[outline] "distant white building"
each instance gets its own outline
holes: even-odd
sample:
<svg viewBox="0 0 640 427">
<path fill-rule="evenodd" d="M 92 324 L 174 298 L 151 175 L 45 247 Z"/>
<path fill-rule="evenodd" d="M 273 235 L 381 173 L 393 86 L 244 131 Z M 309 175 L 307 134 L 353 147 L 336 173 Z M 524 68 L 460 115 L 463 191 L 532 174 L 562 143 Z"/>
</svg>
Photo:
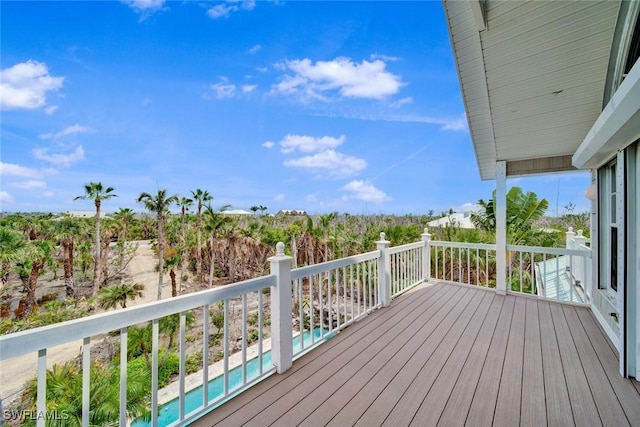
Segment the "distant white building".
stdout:
<svg viewBox="0 0 640 427">
<path fill-rule="evenodd" d="M 460 228 L 471 229 L 476 228 L 470 218 L 470 212 L 466 212 L 464 213 L 455 213 L 429 222 L 428 225 L 430 227 L 456 227 Z"/>
</svg>

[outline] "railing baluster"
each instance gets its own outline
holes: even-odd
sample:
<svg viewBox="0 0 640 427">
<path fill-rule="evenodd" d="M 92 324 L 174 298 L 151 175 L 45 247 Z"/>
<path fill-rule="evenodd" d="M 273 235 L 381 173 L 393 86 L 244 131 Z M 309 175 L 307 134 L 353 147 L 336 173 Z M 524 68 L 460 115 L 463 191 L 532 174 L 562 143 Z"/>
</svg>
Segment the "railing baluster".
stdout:
<svg viewBox="0 0 640 427">
<path fill-rule="evenodd" d="M 247 380 L 247 349 L 248 341 L 247 337 L 248 331 L 247 325 L 248 321 L 248 315 L 247 298 L 247 294 L 243 294 L 242 297 L 242 347 L 241 351 L 242 363 L 242 385 L 246 384 Z"/>
<path fill-rule="evenodd" d="M 120 332 L 120 368 L 119 401 L 119 419 L 120 425 L 126 425 L 127 421 L 127 410 L 126 406 L 127 400 L 127 364 L 128 342 L 128 327 L 123 327 Z"/>
<path fill-rule="evenodd" d="M 205 408 L 209 401 L 208 389 L 209 373 L 209 346 L 210 324 L 210 308 L 208 304 L 203 307 L 203 346 L 202 350 L 203 354 L 203 368 L 202 372 L 203 396 L 203 404 Z"/>
<path fill-rule="evenodd" d="M 224 329 L 223 355 L 224 359 L 223 366 L 223 375 L 224 393 L 225 395 L 229 393 L 229 338 L 229 318 L 228 314 L 229 310 L 229 300 L 225 299 L 223 304 L 224 310 L 224 324 L 223 331 Z"/>
<path fill-rule="evenodd" d="M 184 420 L 185 412 L 185 370 L 186 348 L 186 312 L 182 311 L 179 316 L 179 334 L 180 340 L 179 344 L 180 348 L 179 363 L 179 419 L 180 421 Z"/>
<path fill-rule="evenodd" d="M 320 322 L 321 328 L 324 328 L 324 311 L 323 292 L 322 277 L 319 273 L 317 276 L 318 277 L 319 293 L 319 304 L 320 318 Z"/>
<path fill-rule="evenodd" d="M 46 363 L 46 359 L 47 349 L 42 349 L 38 351 L 37 378 L 37 397 L 36 408 L 38 414 L 45 414 L 47 409 L 46 404 L 46 376 L 47 372 Z M 36 423 L 38 427 L 45 427 L 45 417 L 38 417 Z"/>
<path fill-rule="evenodd" d="M 263 294 L 262 290 L 258 290 L 258 352 L 258 362 L 259 376 L 262 376 L 264 371 L 263 366 L 263 316 Z M 309 288 L 312 289 L 312 287 Z"/>
<path fill-rule="evenodd" d="M 155 427 L 158 425 L 158 382 L 159 350 L 159 319 L 157 318 L 152 321 L 152 397 L 151 395 L 152 402 L 151 406 L 152 416 L 152 426 Z"/>
<path fill-rule="evenodd" d="M 349 323 L 347 316 L 347 309 L 348 305 L 347 300 L 347 284 L 346 267 L 343 267 L 341 272 L 342 278 L 343 294 L 344 298 L 343 299 L 344 303 L 343 312 L 344 313 L 343 318 L 344 323 L 347 324 Z"/>
<path fill-rule="evenodd" d="M 304 334 L 304 300 L 303 295 L 304 297 L 303 286 L 304 278 L 300 278 L 295 281 L 296 286 L 298 290 L 298 301 L 299 311 L 298 309 L 300 335 Z M 300 339 L 300 351 L 304 350 L 304 340 Z"/>
<path fill-rule="evenodd" d="M 83 426 L 88 427 L 90 419 L 90 384 L 91 364 L 90 341 L 90 337 L 85 337 L 83 340 L 83 349 L 82 366 L 83 370 L 82 383 L 82 422 Z"/>
</svg>

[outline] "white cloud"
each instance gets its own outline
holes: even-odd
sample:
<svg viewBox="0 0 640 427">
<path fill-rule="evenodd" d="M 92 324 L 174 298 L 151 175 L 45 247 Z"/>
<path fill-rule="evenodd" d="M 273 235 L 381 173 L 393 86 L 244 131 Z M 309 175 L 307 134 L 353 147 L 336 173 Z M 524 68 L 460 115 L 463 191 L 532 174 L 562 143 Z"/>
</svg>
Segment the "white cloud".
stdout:
<svg viewBox="0 0 640 427">
<path fill-rule="evenodd" d="M 15 164 L 0 162 L 0 176 L 15 176 L 27 178 L 39 178 L 42 174 L 37 170 L 25 167 Z"/>
<path fill-rule="evenodd" d="M 274 196 L 273 200 L 276 201 L 283 201 L 285 199 L 285 195 L 281 193 Z"/>
<path fill-rule="evenodd" d="M 225 18 L 229 16 L 233 12 L 238 10 L 238 6 L 231 6 L 224 4 L 219 4 L 214 6 L 207 10 L 207 14 L 211 19 Z"/>
<path fill-rule="evenodd" d="M 59 107 L 55 105 L 51 105 L 53 106 L 46 107 L 44 111 L 46 112 L 44 113 L 50 116 L 53 115 L 58 108 Z"/>
<path fill-rule="evenodd" d="M 337 138 L 328 136 L 319 137 L 319 138 L 309 136 L 288 134 L 278 143 L 281 147 L 281 153 L 289 153 L 298 150 L 301 152 L 308 152 L 306 153 L 321 151 L 335 148 L 342 144 L 346 138 L 344 134 Z"/>
<path fill-rule="evenodd" d="M 389 104 L 390 107 L 393 108 L 398 108 L 404 105 L 413 103 L 413 98 L 411 97 L 407 97 L 400 99 Z"/>
<path fill-rule="evenodd" d="M 249 53 L 253 55 L 260 51 L 262 48 L 263 47 L 259 44 L 256 44 L 248 50 Z"/>
<path fill-rule="evenodd" d="M 348 197 L 368 202 L 380 203 L 392 200 L 388 195 L 368 182 L 361 180 L 354 180 L 345 185 L 342 190 L 351 194 Z"/>
<path fill-rule="evenodd" d="M 345 178 L 356 175 L 367 167 L 367 162 L 363 159 L 358 158 L 340 153 L 330 149 L 309 156 L 305 156 L 297 159 L 290 159 L 285 161 L 284 165 L 288 167 L 293 167 L 312 170 L 319 177 L 327 177 L 336 179 Z"/>
<path fill-rule="evenodd" d="M 42 195 L 44 197 L 48 197 L 46 198 L 52 197 L 56 194 L 52 191 L 45 191 Z"/>
<path fill-rule="evenodd" d="M 454 208 L 455 211 L 461 213 L 477 211 L 479 209 L 479 205 L 475 204 L 477 203 L 472 203 L 468 202 L 460 206 Z"/>
<path fill-rule="evenodd" d="M 246 10 L 250 10 L 249 11 L 254 9 L 256 5 L 256 1 L 254 0 L 243 0 L 242 3 L 241 7 Z"/>
<path fill-rule="evenodd" d="M 249 93 L 254 91 L 257 87 L 258 86 L 254 84 L 252 85 L 247 84 L 242 86 L 242 91 L 245 93 Z"/>
<path fill-rule="evenodd" d="M 124 2 L 130 6 L 133 9 L 140 12 L 145 11 L 153 11 L 161 9 L 164 6 L 165 0 L 125 0 Z"/>
<path fill-rule="evenodd" d="M 318 201 L 317 196 L 313 194 L 309 194 L 304 197 L 304 201 L 308 202 L 309 203 L 314 203 Z"/>
<path fill-rule="evenodd" d="M 48 148 L 37 148 L 32 150 L 32 154 L 36 159 L 45 161 L 53 164 L 59 167 L 68 167 L 77 162 L 85 159 L 83 148 L 82 146 L 78 146 L 73 153 L 65 154 L 49 154 Z"/>
<path fill-rule="evenodd" d="M 40 180 L 28 180 L 26 181 L 18 182 L 14 182 L 10 183 L 10 186 L 14 188 L 23 189 L 27 189 L 46 188 L 46 185 L 47 186 L 45 182 Z"/>
<path fill-rule="evenodd" d="M 353 62 L 350 58 L 340 57 L 330 61 L 318 61 L 314 63 L 309 59 L 292 60 L 279 63 L 278 66 L 294 73 L 283 76 L 281 81 L 272 88 L 275 93 L 290 94 L 298 94 L 304 99 L 326 99 L 324 93 L 338 91 L 341 96 L 353 98 L 383 99 L 398 92 L 404 84 L 400 77 L 385 70 L 386 64 L 381 59 L 371 62 L 364 60 L 360 63 Z"/>
<path fill-rule="evenodd" d="M 54 140 L 80 133 L 86 133 L 90 131 L 90 128 L 76 124 L 67 127 L 60 131 L 56 133 L 40 134 L 39 137 L 41 139 L 52 139 Z"/>
<path fill-rule="evenodd" d="M 400 60 L 400 58 L 387 55 L 374 53 L 370 55 L 370 59 L 373 60 L 382 60 L 386 62 L 395 62 Z"/>
<path fill-rule="evenodd" d="M 271 141 L 268 141 L 262 144 L 262 146 L 266 148 L 270 149 L 274 147 L 275 143 Z"/>
<path fill-rule="evenodd" d="M 12 195 L 9 192 L 5 191 L 0 191 L 0 202 L 5 203 L 13 203 L 14 199 Z"/>
<path fill-rule="evenodd" d="M 383 121 L 398 122 L 419 123 L 439 125 L 441 126 L 441 130 L 464 131 L 468 130 L 466 115 L 462 114 L 461 116 L 455 117 L 435 117 L 427 116 L 405 115 L 381 115 L 379 116 L 375 115 L 367 116 L 363 115 L 357 116 L 350 116 L 353 118 L 357 118 L 362 120 Z"/>
<path fill-rule="evenodd" d="M 17 64 L 9 68 L 0 71 L 0 109 L 4 110 L 19 109 L 36 109 L 46 106 L 46 96 L 48 92 L 59 90 L 62 86 L 64 77 L 55 77 L 50 75 L 47 66 L 43 63 L 30 60 L 29 61 Z"/>
<path fill-rule="evenodd" d="M 221 78 L 221 82 L 211 85 L 211 88 L 215 95 L 217 99 L 230 98 L 235 95 L 236 85 L 229 83 L 227 78 Z"/>
</svg>

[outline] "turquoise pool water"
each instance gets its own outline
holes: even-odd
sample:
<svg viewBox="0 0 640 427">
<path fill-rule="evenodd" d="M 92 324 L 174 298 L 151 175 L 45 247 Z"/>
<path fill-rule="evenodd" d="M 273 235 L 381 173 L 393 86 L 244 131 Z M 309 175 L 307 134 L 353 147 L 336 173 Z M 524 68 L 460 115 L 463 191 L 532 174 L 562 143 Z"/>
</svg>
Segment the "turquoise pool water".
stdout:
<svg viewBox="0 0 640 427">
<path fill-rule="evenodd" d="M 179 412 L 179 399 L 177 398 L 159 407 L 158 424 L 161 427 L 165 427 L 178 420 Z M 202 386 L 197 387 L 185 394 L 185 415 L 202 406 L 203 399 Z M 209 401 L 213 401 L 224 395 L 224 377 L 221 375 L 208 382 L 208 395 Z M 229 370 L 229 389 L 231 390 L 242 384 L 242 366 L 237 367 Z M 247 381 L 251 380 L 259 375 L 259 357 L 247 361 Z M 262 363 L 264 371 L 271 368 L 271 351 L 267 351 L 263 353 Z M 132 423 L 132 427 L 144 427 L 149 426 L 152 424 L 141 419 L 137 419 Z M 313 330 L 314 342 L 318 340 L 326 330 L 318 329 Z M 303 334 L 305 345 L 311 345 L 311 332 L 307 331 Z M 293 338 L 294 352 L 296 351 L 296 346 L 300 347 L 300 336 Z"/>
</svg>

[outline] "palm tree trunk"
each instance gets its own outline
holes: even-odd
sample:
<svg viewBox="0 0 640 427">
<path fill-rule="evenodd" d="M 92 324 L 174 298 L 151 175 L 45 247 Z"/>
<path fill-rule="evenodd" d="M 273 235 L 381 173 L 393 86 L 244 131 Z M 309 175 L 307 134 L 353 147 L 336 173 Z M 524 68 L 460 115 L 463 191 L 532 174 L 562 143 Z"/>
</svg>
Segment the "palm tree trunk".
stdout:
<svg viewBox="0 0 640 427">
<path fill-rule="evenodd" d="M 74 295 L 75 291 L 74 287 L 73 266 L 73 259 L 74 245 L 72 239 L 63 239 L 64 253 L 64 259 L 63 263 L 64 271 L 64 279 L 66 294 L 66 296 L 71 297 Z"/>
<path fill-rule="evenodd" d="M 29 275 L 28 281 L 27 294 L 25 300 L 25 308 L 22 314 L 22 317 L 26 317 L 31 314 L 34 310 L 36 306 L 36 299 L 35 295 L 37 286 L 37 283 L 40 272 L 44 265 L 44 260 L 34 260 L 32 268 Z"/>
<path fill-rule="evenodd" d="M 101 279 L 101 270 L 100 266 L 101 260 L 101 247 L 100 224 L 100 200 L 96 199 L 95 204 L 96 209 L 95 226 L 95 240 L 94 245 L 95 249 L 94 260 L 94 272 L 93 277 L 92 290 L 93 296 L 97 296 L 100 287 Z"/>
<path fill-rule="evenodd" d="M 209 284 L 210 289 L 213 285 L 213 283 L 215 264 L 215 250 L 214 245 L 215 241 L 212 235 L 211 242 L 210 265 Z"/>
<path fill-rule="evenodd" d="M 177 291 L 177 287 L 176 274 L 174 270 L 172 268 L 169 272 L 170 277 L 171 279 L 172 293 L 172 297 L 176 297 L 178 293 Z"/>
<path fill-rule="evenodd" d="M 157 300 L 162 300 L 163 279 L 164 249 L 162 219 L 162 214 L 158 214 L 158 250 L 159 258 L 158 269 L 159 273 L 158 280 L 157 296 Z"/>
</svg>

